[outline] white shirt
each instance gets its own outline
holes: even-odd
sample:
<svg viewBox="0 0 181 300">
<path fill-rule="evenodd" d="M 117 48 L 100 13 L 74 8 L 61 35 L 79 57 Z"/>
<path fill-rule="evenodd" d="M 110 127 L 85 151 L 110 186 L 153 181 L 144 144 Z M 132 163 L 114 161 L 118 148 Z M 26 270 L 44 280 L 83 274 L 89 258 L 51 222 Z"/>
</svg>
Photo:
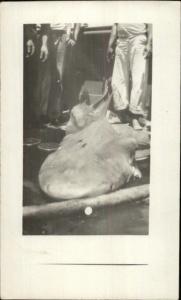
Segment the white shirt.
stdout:
<svg viewBox="0 0 181 300">
<path fill-rule="evenodd" d="M 117 28 L 119 33 L 125 33 L 129 35 L 127 36 L 133 36 L 141 34 L 145 34 L 146 32 L 146 24 L 142 23 L 119 23 Z"/>
<path fill-rule="evenodd" d="M 52 24 L 51 22 L 50 26 L 52 30 L 60 30 L 64 31 L 69 35 L 70 35 L 72 28 L 73 30 L 74 24 L 72 23 L 54 23 Z"/>
</svg>

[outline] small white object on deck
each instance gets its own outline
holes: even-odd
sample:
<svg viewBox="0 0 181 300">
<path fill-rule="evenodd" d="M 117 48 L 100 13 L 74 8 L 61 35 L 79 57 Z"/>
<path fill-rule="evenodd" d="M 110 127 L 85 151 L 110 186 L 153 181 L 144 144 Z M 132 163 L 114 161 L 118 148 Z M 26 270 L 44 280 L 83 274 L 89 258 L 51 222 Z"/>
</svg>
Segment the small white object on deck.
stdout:
<svg viewBox="0 0 181 300">
<path fill-rule="evenodd" d="M 89 206 L 90 207 L 86 207 L 84 211 L 87 216 L 91 215 L 93 211 L 91 207 Z"/>
</svg>

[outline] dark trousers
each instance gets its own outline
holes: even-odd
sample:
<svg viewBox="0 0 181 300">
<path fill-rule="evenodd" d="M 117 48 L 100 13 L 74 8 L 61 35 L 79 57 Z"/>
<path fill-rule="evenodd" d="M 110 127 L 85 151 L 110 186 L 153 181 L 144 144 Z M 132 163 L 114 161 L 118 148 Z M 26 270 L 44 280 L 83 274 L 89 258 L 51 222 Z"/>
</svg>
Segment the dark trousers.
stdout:
<svg viewBox="0 0 181 300">
<path fill-rule="evenodd" d="M 49 103 L 47 112 L 50 119 L 59 118 L 61 114 L 63 109 L 71 109 L 77 102 L 78 98 L 77 94 L 78 82 L 77 66 L 76 63 L 78 50 L 78 46 L 72 46 L 67 44 L 67 37 L 66 33 L 62 33 L 61 31 L 52 31 L 51 36 L 50 43 L 49 48 L 50 46 L 50 53 L 52 54 L 51 69 L 51 74 L 52 82 Z"/>
<path fill-rule="evenodd" d="M 76 59 L 78 51 L 79 51 L 77 47 L 68 45 L 66 39 L 66 34 L 59 31 L 51 31 L 48 41 L 48 47 L 49 53 L 48 58 L 44 63 L 40 59 L 41 36 L 36 35 L 34 41 L 36 50 L 33 56 L 26 58 L 24 54 L 24 119 L 26 124 L 30 123 L 33 125 L 43 117 L 47 117 L 51 121 L 60 117 L 63 109 L 70 109 L 77 103 L 79 88 L 79 74 L 76 73 Z"/>
<path fill-rule="evenodd" d="M 24 46 L 24 126 L 27 127 L 31 126 L 32 127 L 36 127 L 37 122 L 39 122 L 41 118 L 47 116 L 47 112 L 50 94 L 51 85 L 52 81 L 51 74 L 51 64 L 52 58 L 51 54 L 45 62 L 40 61 L 40 54 L 41 40 L 40 36 L 35 34 L 34 39 L 35 48 L 35 52 L 31 57 L 26 57 L 26 44 Z M 26 39 L 25 42 L 26 43 Z"/>
<path fill-rule="evenodd" d="M 66 34 L 58 31 L 53 31 L 51 34 L 49 46 L 49 51 L 51 59 L 51 66 L 49 70 L 49 71 L 51 75 L 52 82 L 51 80 L 50 94 L 47 111 L 48 117 L 52 120 L 60 117 L 62 111 L 64 107 L 63 95 L 64 91 L 64 77 L 66 62 L 66 55 L 67 49 Z"/>
</svg>

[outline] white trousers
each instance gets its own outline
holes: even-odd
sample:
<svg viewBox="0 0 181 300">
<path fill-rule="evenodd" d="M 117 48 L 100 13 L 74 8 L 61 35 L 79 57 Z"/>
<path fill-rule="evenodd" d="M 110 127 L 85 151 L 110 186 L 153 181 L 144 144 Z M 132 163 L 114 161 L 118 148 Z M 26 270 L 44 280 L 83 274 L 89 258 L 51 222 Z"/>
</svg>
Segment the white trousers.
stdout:
<svg viewBox="0 0 181 300">
<path fill-rule="evenodd" d="M 146 106 L 147 98 L 146 100 L 147 88 L 147 79 L 148 73 L 147 68 L 148 60 L 144 58 L 143 53 L 147 40 L 146 34 L 142 34 L 136 36 L 118 40 L 115 52 L 115 59 L 112 78 L 113 102 L 114 108 L 116 111 L 125 109 L 129 107 L 129 109 L 132 113 L 141 115 L 145 115 Z"/>
</svg>

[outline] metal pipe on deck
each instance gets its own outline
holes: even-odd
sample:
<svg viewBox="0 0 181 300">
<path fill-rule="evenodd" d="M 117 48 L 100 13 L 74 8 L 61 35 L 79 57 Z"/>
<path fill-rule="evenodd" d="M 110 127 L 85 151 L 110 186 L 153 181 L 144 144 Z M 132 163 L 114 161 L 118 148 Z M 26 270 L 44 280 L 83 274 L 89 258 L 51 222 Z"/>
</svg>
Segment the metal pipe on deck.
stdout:
<svg viewBox="0 0 181 300">
<path fill-rule="evenodd" d="M 53 216 L 66 216 L 73 213 L 86 209 L 86 207 L 90 207 L 93 209 L 108 206 L 112 206 L 117 205 L 124 202 L 136 201 L 136 200 L 148 198 L 149 194 L 149 184 L 144 184 L 146 185 L 137 186 L 123 189 L 110 193 L 90 198 L 86 198 L 69 200 L 64 200 L 47 204 L 40 205 L 26 206 L 23 209 L 23 218 L 49 218 Z"/>
</svg>

